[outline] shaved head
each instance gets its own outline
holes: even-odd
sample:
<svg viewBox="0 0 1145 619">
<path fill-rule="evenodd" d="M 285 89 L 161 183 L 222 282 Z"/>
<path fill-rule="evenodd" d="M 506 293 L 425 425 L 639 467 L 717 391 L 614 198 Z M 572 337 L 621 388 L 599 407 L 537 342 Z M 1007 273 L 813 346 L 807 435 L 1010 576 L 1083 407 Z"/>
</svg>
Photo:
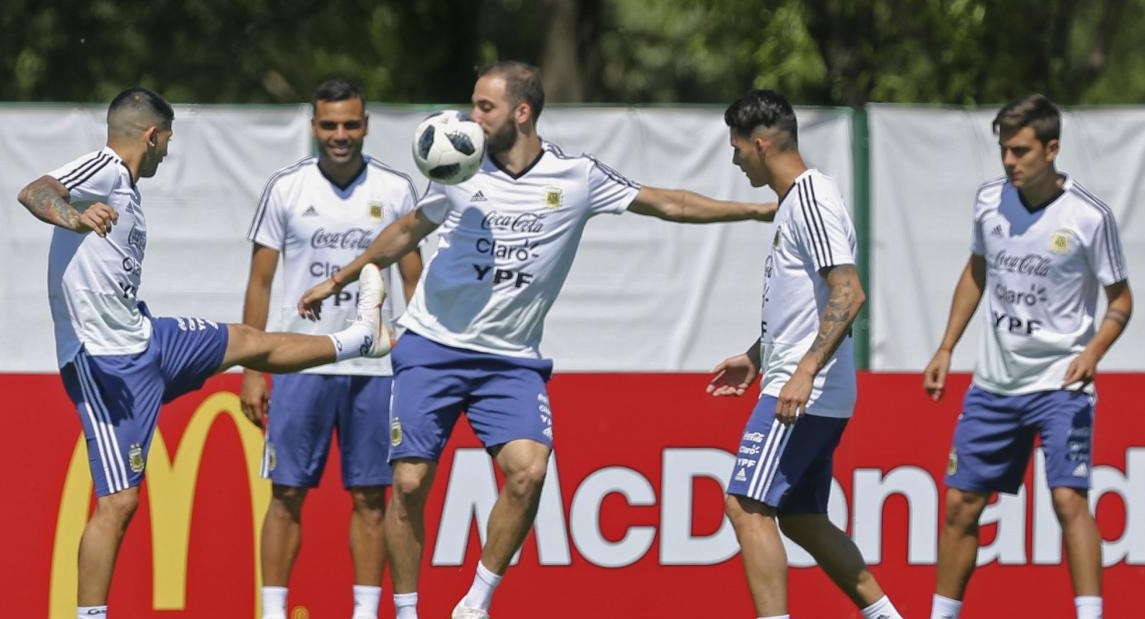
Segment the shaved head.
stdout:
<svg viewBox="0 0 1145 619">
<path fill-rule="evenodd" d="M 174 118 L 173 108 L 165 100 L 156 93 L 146 88 L 136 87 L 125 90 L 115 97 L 108 108 L 107 121 L 109 136 L 128 137 L 136 136 L 152 127 L 170 128 Z"/>
</svg>

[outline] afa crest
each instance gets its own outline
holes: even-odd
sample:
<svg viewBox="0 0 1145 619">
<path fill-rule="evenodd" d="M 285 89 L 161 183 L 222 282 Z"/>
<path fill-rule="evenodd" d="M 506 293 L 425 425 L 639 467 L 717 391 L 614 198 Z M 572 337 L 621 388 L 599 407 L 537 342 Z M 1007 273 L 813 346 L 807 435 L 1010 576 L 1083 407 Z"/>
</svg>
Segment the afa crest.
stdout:
<svg viewBox="0 0 1145 619">
<path fill-rule="evenodd" d="M 142 472 L 144 469 L 144 462 L 141 445 L 138 443 L 134 443 L 130 445 L 129 454 L 129 464 L 132 471 L 136 473 Z"/>
<path fill-rule="evenodd" d="M 383 215 L 383 203 L 379 201 L 371 201 L 369 204 L 369 213 L 371 220 L 380 221 Z"/>
<path fill-rule="evenodd" d="M 402 424 L 398 418 L 395 417 L 391 419 L 390 428 L 390 436 L 391 446 L 396 447 L 402 442 L 403 437 Z"/>
<path fill-rule="evenodd" d="M 1070 251 L 1072 244 L 1072 239 L 1073 235 L 1072 231 L 1065 229 L 1059 229 L 1054 231 L 1051 237 L 1049 245 L 1049 250 L 1058 255 L 1062 255 L 1066 254 Z"/>
<path fill-rule="evenodd" d="M 545 188 L 545 197 L 544 204 L 546 208 L 553 209 L 558 209 L 563 203 L 563 192 L 561 188 L 554 186 L 549 186 Z"/>
<path fill-rule="evenodd" d="M 267 441 L 265 447 L 266 466 L 268 471 L 274 471 L 277 465 L 277 456 L 275 447 L 273 443 Z"/>
<path fill-rule="evenodd" d="M 952 448 L 949 455 L 948 463 L 946 471 L 947 475 L 953 475 L 957 472 L 958 464 L 958 458 L 956 449 Z"/>
</svg>

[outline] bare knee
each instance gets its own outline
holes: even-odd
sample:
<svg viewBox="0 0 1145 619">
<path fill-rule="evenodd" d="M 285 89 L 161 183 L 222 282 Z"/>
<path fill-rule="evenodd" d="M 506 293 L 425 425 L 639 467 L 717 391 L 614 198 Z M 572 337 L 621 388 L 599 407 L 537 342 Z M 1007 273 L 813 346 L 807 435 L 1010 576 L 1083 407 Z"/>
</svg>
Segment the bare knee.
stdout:
<svg viewBox="0 0 1145 619">
<path fill-rule="evenodd" d="M 733 526 L 737 530 L 775 517 L 774 509 L 759 501 L 738 495 L 728 495 L 725 502 L 725 512 Z"/>
<path fill-rule="evenodd" d="M 360 518 L 372 523 L 380 525 L 384 519 L 385 503 L 384 487 L 380 486 L 350 487 L 350 493 L 353 505 L 353 511 L 356 517 Z"/>
<path fill-rule="evenodd" d="M 132 487 L 125 490 L 98 498 L 94 517 L 108 522 L 121 528 L 126 528 L 137 510 L 139 502 L 139 487 Z"/>
<path fill-rule="evenodd" d="M 420 460 L 402 460 L 395 463 L 393 470 L 393 498 L 399 505 L 412 503 L 417 504 L 424 501 L 432 483 L 434 468 L 432 462 Z"/>
<path fill-rule="evenodd" d="M 807 513 L 809 514 L 780 514 L 777 519 L 780 529 L 787 537 L 800 546 L 806 546 L 808 541 L 814 538 L 817 533 L 821 532 L 824 526 L 833 526 L 824 514 Z"/>
<path fill-rule="evenodd" d="M 1063 527 L 1071 523 L 1081 520 L 1088 520 L 1091 516 L 1089 509 L 1087 490 L 1065 487 L 1058 487 L 1051 490 L 1054 511 Z"/>
<path fill-rule="evenodd" d="M 543 487 L 547 472 L 547 460 L 534 459 L 505 472 L 505 483 L 504 490 L 516 499 L 527 500 L 538 497 Z"/>
<path fill-rule="evenodd" d="M 990 496 L 984 493 L 971 492 L 950 488 L 947 493 L 944 523 L 946 527 L 966 531 L 970 531 L 977 527 L 979 519 Z"/>
<path fill-rule="evenodd" d="M 268 510 L 268 516 L 272 518 L 287 519 L 298 523 L 301 518 L 301 509 L 308 491 L 307 488 L 273 484 L 272 489 L 272 498 Z"/>
</svg>

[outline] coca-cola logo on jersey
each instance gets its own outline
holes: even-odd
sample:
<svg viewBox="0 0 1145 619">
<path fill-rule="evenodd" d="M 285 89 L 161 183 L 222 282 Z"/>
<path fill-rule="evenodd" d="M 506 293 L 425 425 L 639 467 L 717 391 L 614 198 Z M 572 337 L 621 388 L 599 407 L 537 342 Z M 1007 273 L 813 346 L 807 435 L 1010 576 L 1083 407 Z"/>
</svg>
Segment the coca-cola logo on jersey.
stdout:
<svg viewBox="0 0 1145 619">
<path fill-rule="evenodd" d="M 312 236 L 310 243 L 313 249 L 351 249 L 359 251 L 365 250 L 371 244 L 373 237 L 371 230 L 360 228 L 353 228 L 343 231 L 327 231 L 323 228 L 319 228 Z"/>
<path fill-rule="evenodd" d="M 1039 277 L 1045 277 L 1049 275 L 1051 261 L 1049 257 L 1037 254 L 1028 254 L 1021 256 L 1008 254 L 1004 251 L 1000 251 L 993 259 L 993 266 L 995 270 L 999 270 L 1026 275 L 1031 275 Z"/>
<path fill-rule="evenodd" d="M 482 229 L 488 230 L 493 229 L 506 230 L 517 232 L 540 233 L 544 228 L 543 220 L 546 214 L 529 212 L 513 214 L 507 214 L 496 211 L 491 211 L 484 215 L 481 224 Z"/>
</svg>

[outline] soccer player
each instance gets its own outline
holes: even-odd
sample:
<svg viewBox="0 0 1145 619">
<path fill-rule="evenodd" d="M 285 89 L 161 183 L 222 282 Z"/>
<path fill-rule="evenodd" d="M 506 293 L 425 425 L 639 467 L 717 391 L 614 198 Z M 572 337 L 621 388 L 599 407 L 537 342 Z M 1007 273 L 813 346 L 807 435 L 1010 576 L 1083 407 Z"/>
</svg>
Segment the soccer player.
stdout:
<svg viewBox="0 0 1145 619">
<path fill-rule="evenodd" d="M 161 404 L 200 387 L 209 376 L 238 364 L 265 371 L 286 372 L 364 355 L 379 356 L 389 351 L 390 339 L 381 322 L 382 280 L 376 269 L 362 276 L 355 320 L 347 327 L 331 335 L 265 333 L 247 326 L 222 324 L 198 318 L 153 317 L 137 298 L 148 233 L 137 180 L 153 176 L 168 150 L 174 116 L 171 106 L 154 92 L 134 87 L 116 95 L 107 112 L 107 147 L 78 158 L 26 185 L 17 199 L 36 217 L 55 226 L 50 247 L 48 282 L 49 301 L 54 323 L 57 354 L 66 391 L 76 406 L 83 427 L 97 499 L 95 511 L 84 530 L 79 547 L 77 617 L 107 616 L 107 598 L 117 552 L 138 502 L 139 488 Z"/>
<path fill-rule="evenodd" d="M 482 70 L 474 87 L 472 117 L 487 134 L 487 158 L 472 179 L 450 187 L 432 183 L 415 211 L 386 228 L 362 255 L 304 294 L 298 311 L 313 315 L 315 304 L 355 277 L 366 263 L 390 264 L 441 225 L 440 247 L 429 261 L 407 312 L 398 322 L 408 329 L 395 350 L 390 459 L 394 466 L 393 495 L 386 517 L 387 544 L 398 619 L 415 619 L 419 567 L 424 539 L 423 509 L 439 457 L 461 410 L 504 474 L 505 482 L 489 519 L 488 533 L 472 586 L 453 611 L 453 618 L 487 618 L 493 593 L 534 521 L 552 447 L 553 413 L 545 386 L 553 365 L 538 352 L 544 320 L 568 273 L 586 221 L 595 215 L 628 211 L 675 221 L 696 222 L 771 219 L 775 206 L 717 201 L 691 192 L 641 187 L 589 156 L 570 156 L 538 136 L 535 125 L 545 99 L 537 68 L 508 60 Z"/>
<path fill-rule="evenodd" d="M 352 497 L 349 537 L 354 573 L 354 619 L 376 619 L 384 566 L 384 493 L 391 480 L 388 452 L 388 424 L 392 371 L 389 358 L 362 358 L 314 368 L 303 373 L 275 375 L 269 400 L 265 376 L 257 370 L 245 370 L 241 397 L 244 414 L 256 425 L 267 428 L 263 475 L 272 480 L 272 495 L 261 533 L 263 619 L 286 619 L 287 583 L 301 544 L 301 511 L 308 489 L 318 485 L 329 450 L 332 432 L 337 429 L 344 486 Z M 300 318 L 293 303 L 305 290 L 357 256 L 387 224 L 412 211 L 418 197 L 410 178 L 361 153 L 368 126 L 364 97 L 357 87 L 340 79 L 323 83 L 313 95 L 312 127 L 319 153 L 277 171 L 268 182 L 248 235 L 253 245 L 243 324 L 265 329 L 269 310 L 271 286 L 281 253 L 288 305 L 281 308 L 282 327 L 295 333 L 334 333 L 354 315 L 355 284 L 344 287 L 316 323 Z M 419 251 L 410 251 L 387 274 L 391 299 L 401 283 L 408 298 L 423 268 Z M 388 298 L 381 309 L 383 322 L 392 329 L 393 313 Z"/>
<path fill-rule="evenodd" d="M 776 228 L 764 266 L 762 334 L 744 353 L 720 362 L 707 389 L 714 396 L 741 396 L 762 371 L 761 395 L 744 429 L 725 507 L 741 546 L 744 568 L 757 615 L 769 619 L 787 618 L 787 562 L 779 531 L 808 551 L 837 586 L 871 619 L 896 619 L 901 617 L 867 568 L 855 544 L 826 518 L 833 454 L 855 405 L 856 387 L 850 327 L 865 300 L 855 263 L 856 235 L 836 182 L 816 169 L 808 169 L 798 150 L 797 119 L 787 99 L 774 91 L 756 90 L 733 102 L 725 112 L 735 163 L 754 187 L 769 186 L 781 197 L 775 218 Z"/>
<path fill-rule="evenodd" d="M 1035 434 L 1040 434 L 1054 509 L 1062 527 L 1079 619 L 1101 618 L 1101 537 L 1088 507 L 1095 391 L 1092 383 L 1098 362 L 1125 328 L 1133 308 L 1125 261 L 1111 209 L 1070 177 L 1055 170 L 1062 116 L 1048 98 L 1034 93 L 1003 106 L 992 123 L 998 137 L 1005 176 L 983 184 L 976 197 L 970 257 L 957 283 L 944 336 L 924 375 L 924 387 L 934 400 L 942 398 L 953 350 L 985 292 L 986 296 L 985 326 L 974 373 L 955 432 L 946 475 L 946 513 L 939 545 L 937 579 L 931 618 L 957 619 L 965 589 L 976 564 L 979 518 L 993 492 L 1016 493 L 1022 483 Z M 1095 321 L 1098 289 L 1103 287 L 1109 304 L 1100 324 Z"/>
</svg>

